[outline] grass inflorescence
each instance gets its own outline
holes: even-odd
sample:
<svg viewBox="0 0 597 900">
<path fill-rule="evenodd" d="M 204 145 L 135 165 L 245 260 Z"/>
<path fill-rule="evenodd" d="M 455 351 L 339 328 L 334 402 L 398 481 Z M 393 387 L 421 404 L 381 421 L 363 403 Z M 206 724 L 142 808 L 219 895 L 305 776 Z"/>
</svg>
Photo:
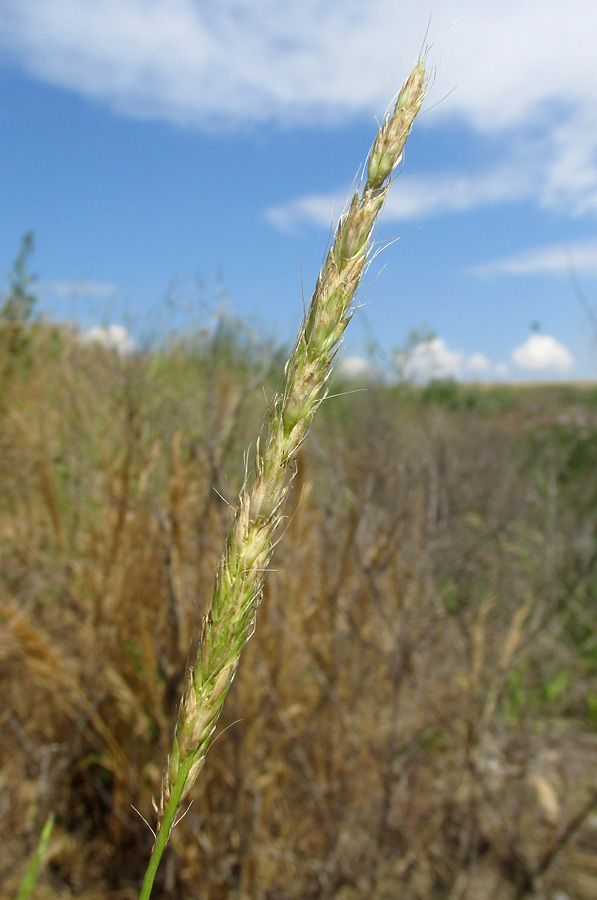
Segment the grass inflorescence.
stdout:
<svg viewBox="0 0 597 900">
<path fill-rule="evenodd" d="M 404 146 L 425 95 L 425 64 L 419 61 L 400 92 L 392 114 L 387 117 L 376 138 L 369 157 L 367 180 L 361 194 L 356 192 L 346 212 L 341 217 L 334 242 L 319 278 L 304 322 L 285 368 L 283 385 L 272 401 L 264 432 L 258 440 L 253 481 L 243 486 L 237 512 L 218 571 L 211 605 L 203 619 L 196 662 L 190 672 L 164 777 L 159 812 L 158 831 L 171 829 L 174 818 L 202 766 L 224 700 L 235 675 L 243 647 L 253 631 L 264 582 L 292 478 L 291 466 L 324 396 L 331 363 L 353 312 L 353 301 L 369 256 L 372 231 L 389 189 L 391 175 L 400 161 Z"/>
</svg>

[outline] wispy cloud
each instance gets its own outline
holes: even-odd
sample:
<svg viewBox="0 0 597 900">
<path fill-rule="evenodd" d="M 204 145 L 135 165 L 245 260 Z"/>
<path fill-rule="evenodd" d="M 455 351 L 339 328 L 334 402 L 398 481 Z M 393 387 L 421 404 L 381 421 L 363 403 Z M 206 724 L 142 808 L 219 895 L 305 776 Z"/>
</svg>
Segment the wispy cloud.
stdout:
<svg viewBox="0 0 597 900">
<path fill-rule="evenodd" d="M 35 76 L 107 102 L 121 111 L 201 124 L 215 120 L 232 122 L 275 120 L 286 123 L 377 112 L 421 46 L 431 14 L 429 40 L 436 43 L 430 56 L 439 60 L 434 95 L 438 98 L 456 88 L 438 107 L 435 116 L 459 115 L 486 131 L 502 130 L 536 117 L 539 104 L 556 99 L 590 108 L 597 102 L 597 79 L 592 42 L 586 36 L 597 32 L 597 8 L 584 0 L 543 0 L 539 12 L 535 0 L 507 0 L 499 4 L 480 4 L 474 0 L 432 0 L 424 7 L 416 0 L 396 4 L 394 0 L 306 0 L 281 7 L 277 0 L 219 0 L 217 5 L 191 0 L 64 0 L 1 0 L 0 43 Z"/>
<path fill-rule="evenodd" d="M 597 215 L 597 72 L 591 35 L 597 33 L 597 5 L 585 1 L 507 0 L 499 4 L 480 4 L 474 0 L 432 0 L 424 7 L 416 0 L 368 0 L 307 0 L 282 6 L 275 0 L 220 0 L 216 5 L 194 0 L 19 0 L 0 0 L 0 45 L 6 56 L 34 77 L 102 102 L 124 115 L 154 118 L 214 131 L 268 122 L 284 126 L 331 125 L 364 116 L 371 120 L 388 101 L 421 46 L 431 14 L 429 63 L 437 65 L 431 100 L 439 101 L 430 115 L 420 117 L 419 128 L 461 123 L 483 134 L 504 137 L 504 164 L 473 175 L 455 171 L 410 182 L 405 179 L 388 204 L 387 215 L 399 219 L 470 209 L 519 198 L 533 198 L 538 206 L 578 215 Z M 293 200 L 293 206 L 270 209 L 269 218 L 280 227 L 292 227 L 297 221 L 329 223 L 331 207 L 324 195 Z M 514 146 L 513 134 L 529 148 L 521 158 Z M 436 168 L 443 168 L 440 145 Z"/>
<path fill-rule="evenodd" d="M 406 8 L 400 29 L 394 28 L 398 14 L 386 0 L 375 0 L 366 6 L 356 0 L 323 3 L 315 0 L 281 6 L 276 0 L 221 0 L 214 5 L 192 0 L 62 0 L 52 5 L 43 0 L 4 0 L 0 41 L 33 76 L 107 102 L 120 112 L 212 128 L 267 121 L 286 124 L 327 121 L 377 109 L 392 93 L 425 33 L 428 13 Z M 404 27 L 408 20 L 414 28 L 410 37 L 405 36 Z"/>
<path fill-rule="evenodd" d="M 536 169 L 527 168 L 518 160 L 496 166 L 486 171 L 468 174 L 451 171 L 438 176 L 400 177 L 399 188 L 388 195 L 384 210 L 384 221 L 419 222 L 426 217 L 455 212 L 464 212 L 500 203 L 527 198 L 535 188 Z M 329 228 L 331 221 L 337 218 L 343 204 L 350 192 L 350 187 L 329 193 L 310 194 L 270 208 L 265 213 L 266 219 L 282 230 L 292 230 L 301 225 L 315 225 Z"/>
<path fill-rule="evenodd" d="M 541 193 L 541 203 L 545 208 L 558 210 L 567 209 L 575 216 L 592 215 L 597 214 L 597 117 L 596 106 L 589 109 L 585 109 L 570 117 L 554 129 L 552 136 L 552 157 Z"/>
<path fill-rule="evenodd" d="M 597 238 L 585 241 L 560 243 L 526 250 L 516 254 L 470 267 L 469 272 L 480 276 L 550 274 L 570 271 L 592 275 L 597 275 Z"/>
<path fill-rule="evenodd" d="M 83 280 L 84 281 L 65 281 L 41 282 L 35 286 L 39 294 L 72 298 L 81 297 L 115 297 L 119 290 L 115 284 L 109 283 L 92 282 Z"/>
<path fill-rule="evenodd" d="M 345 191 L 338 191 L 333 194 L 311 194 L 271 207 L 265 211 L 264 218 L 280 230 L 290 232 L 303 225 L 314 225 L 324 227 L 329 229 L 337 220 L 351 189 L 347 187 Z"/>
<path fill-rule="evenodd" d="M 531 193 L 532 185 L 526 172 L 513 162 L 481 172 L 467 174 L 456 171 L 449 171 L 440 176 L 420 177 L 406 177 L 401 180 L 399 189 L 393 192 L 388 198 L 385 214 L 388 218 L 406 220 L 433 215 L 455 212 L 464 212 L 487 206 L 523 198 Z"/>
</svg>

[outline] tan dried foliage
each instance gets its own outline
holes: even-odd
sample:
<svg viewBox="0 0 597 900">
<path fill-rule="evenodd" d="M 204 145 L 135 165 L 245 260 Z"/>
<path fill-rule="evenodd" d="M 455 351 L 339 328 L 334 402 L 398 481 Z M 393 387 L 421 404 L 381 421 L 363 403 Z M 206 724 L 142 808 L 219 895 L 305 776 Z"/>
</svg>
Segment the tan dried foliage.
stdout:
<svg viewBox="0 0 597 900">
<path fill-rule="evenodd" d="M 573 519 L 562 485 L 556 518 L 549 483 L 553 454 L 529 461 L 522 449 L 528 423 L 543 428 L 562 407 L 530 403 L 493 415 L 427 406 L 380 386 L 325 402 L 312 442 L 302 448 L 285 539 L 274 559 L 257 632 L 249 645 L 187 815 L 175 828 L 155 897 L 258 900 L 465 897 L 471 900 L 568 895 L 587 900 L 597 893 L 597 830 L 589 802 L 597 781 L 597 743 L 583 706 L 590 678 L 563 633 L 563 610 L 582 607 L 593 580 L 590 517 Z M 206 339 L 142 357 L 120 358 L 103 349 L 82 345 L 68 332 L 37 328 L 35 361 L 26 378 L 14 381 L 0 423 L 0 853 L 0 897 L 13 899 L 47 813 L 55 810 L 56 824 L 35 896 L 43 900 L 125 900 L 136 897 L 153 837 L 135 810 L 152 821 L 178 700 L 231 511 L 220 495 L 234 501 L 244 478 L 243 449 L 264 413 L 263 382 L 274 388 L 259 351 L 234 351 Z M 572 684 L 548 703 L 537 700 L 562 668 L 572 672 Z"/>
</svg>

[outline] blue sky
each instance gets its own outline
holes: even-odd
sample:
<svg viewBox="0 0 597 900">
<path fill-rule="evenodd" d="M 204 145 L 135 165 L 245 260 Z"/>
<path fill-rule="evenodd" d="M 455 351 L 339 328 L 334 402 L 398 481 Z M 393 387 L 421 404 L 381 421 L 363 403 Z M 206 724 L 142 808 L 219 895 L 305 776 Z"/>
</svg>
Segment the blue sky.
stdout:
<svg viewBox="0 0 597 900">
<path fill-rule="evenodd" d="M 408 143 L 403 166 L 392 187 L 377 239 L 384 250 L 373 262 L 358 312 L 346 336 L 345 357 L 355 369 L 373 343 L 389 360 L 414 329 L 433 331 L 436 339 L 410 356 L 413 371 L 489 380 L 595 378 L 594 332 L 578 291 L 597 310 L 597 5 L 588 2 L 435 0 L 304 0 L 294 3 L 267 0 L 0 0 L 0 267 L 7 273 L 26 230 L 36 233 L 33 267 L 39 278 L 39 311 L 56 319 L 75 319 L 81 328 L 121 326 L 138 345 L 173 330 L 207 323 L 222 302 L 228 314 L 278 341 L 291 342 L 302 316 L 302 293 L 310 297 L 334 221 L 367 154 L 379 121 L 424 45 L 432 78 L 428 97 Z"/>
</svg>

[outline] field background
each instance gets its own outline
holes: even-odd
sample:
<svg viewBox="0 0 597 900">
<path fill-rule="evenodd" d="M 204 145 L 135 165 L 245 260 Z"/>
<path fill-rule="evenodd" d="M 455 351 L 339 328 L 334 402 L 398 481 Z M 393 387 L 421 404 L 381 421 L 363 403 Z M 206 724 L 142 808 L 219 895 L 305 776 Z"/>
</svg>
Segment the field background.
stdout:
<svg viewBox="0 0 597 900">
<path fill-rule="evenodd" d="M 597 895 L 597 389 L 592 385 L 467 386 L 443 381 L 423 386 L 346 383 L 337 378 L 331 393 L 367 388 L 325 401 L 299 458 L 284 537 L 276 552 L 254 636 L 248 646 L 188 812 L 176 828 L 155 887 L 155 898 L 286 900 L 389 900 L 532 898 L 591 900 Z M 0 897 L 14 899 L 48 813 L 57 818 L 35 899 L 126 900 L 137 897 L 153 838 L 135 809 L 151 822 L 187 662 L 193 658 L 198 626 L 244 474 L 245 457 L 280 378 L 284 354 L 222 321 L 217 329 L 174 339 L 161 348 L 126 355 L 82 340 L 69 328 L 29 320 L 26 289 L 3 315 L 0 346 Z"/>
</svg>

